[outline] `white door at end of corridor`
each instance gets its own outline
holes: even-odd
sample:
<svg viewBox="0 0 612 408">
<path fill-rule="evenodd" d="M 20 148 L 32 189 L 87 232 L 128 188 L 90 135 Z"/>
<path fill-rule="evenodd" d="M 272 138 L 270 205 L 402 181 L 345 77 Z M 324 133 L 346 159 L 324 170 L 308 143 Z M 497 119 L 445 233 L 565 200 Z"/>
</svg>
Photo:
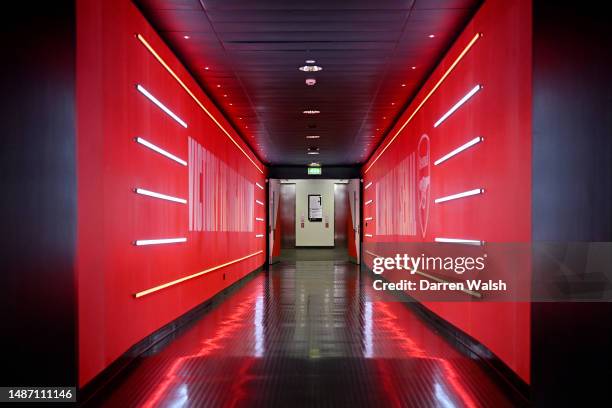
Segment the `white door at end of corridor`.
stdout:
<svg viewBox="0 0 612 408">
<path fill-rule="evenodd" d="M 268 264 L 273 264 L 273 253 L 275 245 L 280 245 L 280 242 L 275 244 L 274 237 L 274 233 L 278 219 L 278 213 L 280 197 L 280 180 L 276 179 L 269 179 L 268 184 L 268 224 Z"/>
</svg>

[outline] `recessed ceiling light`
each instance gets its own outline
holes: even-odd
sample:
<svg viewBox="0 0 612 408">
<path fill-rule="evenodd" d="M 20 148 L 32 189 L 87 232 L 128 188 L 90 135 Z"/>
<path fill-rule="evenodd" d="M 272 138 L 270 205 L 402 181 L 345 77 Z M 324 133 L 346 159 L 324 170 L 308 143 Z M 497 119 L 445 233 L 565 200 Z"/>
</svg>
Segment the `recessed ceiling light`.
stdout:
<svg viewBox="0 0 612 408">
<path fill-rule="evenodd" d="M 222 86 L 219 84 L 217 84 L 216 87 L 219 88 Z"/>
<path fill-rule="evenodd" d="M 381 130 L 379 129 L 381 128 L 376 128 L 377 131 Z"/>
<path fill-rule="evenodd" d="M 434 38 L 436 36 L 434 34 L 430 34 L 428 37 L 430 38 Z"/>
<path fill-rule="evenodd" d="M 244 118 L 240 117 L 239 116 L 239 120 L 242 120 Z"/>
<path fill-rule="evenodd" d="M 416 70 L 416 66 L 412 66 L 411 68 L 412 70 Z"/>
<path fill-rule="evenodd" d="M 190 36 L 186 35 L 184 35 L 183 38 L 186 39 L 190 39 Z"/>
<path fill-rule="evenodd" d="M 314 166 L 319 167 L 321 166 L 320 162 L 312 162 L 308 165 L 310 166 Z"/>
<path fill-rule="evenodd" d="M 406 84 L 402 83 L 404 84 L 401 84 L 402 87 L 406 87 Z"/>
<path fill-rule="evenodd" d="M 316 79 L 314 78 L 309 78 L 305 79 L 305 81 L 306 85 L 310 86 L 314 86 L 316 83 Z"/>
<path fill-rule="evenodd" d="M 323 68 L 319 66 L 313 65 L 307 65 L 299 67 L 299 71 L 300 70 L 304 72 L 317 72 L 322 70 Z"/>
<path fill-rule="evenodd" d="M 308 64 L 314 64 L 316 61 L 312 59 L 308 59 L 310 60 L 306 60 L 305 63 Z"/>
<path fill-rule="evenodd" d="M 386 118 L 386 116 L 383 116 L 384 121 Z"/>
<path fill-rule="evenodd" d="M 204 68 L 205 70 L 209 70 L 211 68 L 209 66 L 205 66 Z"/>
<path fill-rule="evenodd" d="M 391 102 L 391 105 L 394 106 L 395 104 L 395 102 Z"/>
<path fill-rule="evenodd" d="M 229 106 L 233 106 L 233 103 L 229 103 Z"/>
<path fill-rule="evenodd" d="M 320 153 L 317 151 L 308 151 L 307 154 L 310 155 L 317 155 Z"/>
<path fill-rule="evenodd" d="M 317 139 L 321 137 L 318 135 L 307 135 L 306 138 L 309 139 Z"/>
<path fill-rule="evenodd" d="M 313 115 L 320 114 L 320 111 L 318 110 L 305 110 L 304 109 L 303 114 L 309 115 Z"/>
<path fill-rule="evenodd" d="M 227 94 L 224 94 L 223 97 L 227 97 Z"/>
</svg>

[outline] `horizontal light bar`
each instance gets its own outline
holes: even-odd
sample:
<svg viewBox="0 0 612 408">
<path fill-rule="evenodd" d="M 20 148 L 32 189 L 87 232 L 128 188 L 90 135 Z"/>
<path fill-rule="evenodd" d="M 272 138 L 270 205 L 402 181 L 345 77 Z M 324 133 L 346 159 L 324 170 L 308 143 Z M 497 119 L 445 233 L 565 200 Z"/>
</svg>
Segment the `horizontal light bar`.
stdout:
<svg viewBox="0 0 612 408">
<path fill-rule="evenodd" d="M 363 204 L 367 205 L 372 204 L 373 200 L 371 199 L 367 201 Z"/>
<path fill-rule="evenodd" d="M 186 242 L 188 238 L 182 237 L 180 238 L 174 238 L 158 239 L 138 240 L 133 243 L 137 246 L 144 246 L 151 245 L 164 244 L 179 243 Z"/>
<path fill-rule="evenodd" d="M 465 197 L 474 196 L 474 195 L 483 194 L 485 189 L 479 188 L 455 194 L 435 199 L 434 202 L 436 203 L 440 203 Z"/>
<path fill-rule="evenodd" d="M 365 236 L 368 237 L 373 237 L 373 235 L 368 233 L 366 233 Z"/>
<path fill-rule="evenodd" d="M 144 195 L 169 201 L 180 203 L 184 204 L 187 203 L 187 200 L 155 192 L 144 189 L 138 188 L 136 188 L 135 191 L 138 194 Z"/>
<path fill-rule="evenodd" d="M 261 238 L 264 237 L 264 234 L 257 234 L 256 236 L 257 238 Z"/>
<path fill-rule="evenodd" d="M 386 144 L 365 170 L 366 174 L 396 139 L 404 129 L 411 121 L 424 105 L 427 101 L 435 92 L 462 59 L 473 46 L 483 35 L 482 33 L 476 33 L 458 56 L 440 78 L 407 119 L 393 136 L 390 141 Z"/>
<path fill-rule="evenodd" d="M 484 245 L 484 241 L 468 239 L 452 238 L 435 238 L 434 240 L 435 242 L 444 243 L 454 243 L 472 245 Z"/>
<path fill-rule="evenodd" d="M 263 186 L 256 182 L 256 184 L 255 182 L 256 186 L 263 190 L 265 188 Z"/>
<path fill-rule="evenodd" d="M 146 140 L 140 137 L 136 137 L 135 141 L 140 144 L 147 147 L 152 150 L 170 159 L 179 163 L 184 166 L 187 166 L 187 162 L 185 160 L 181 159 L 174 155 L 161 148 Z"/>
<path fill-rule="evenodd" d="M 373 217 L 369 217 L 365 218 L 365 221 L 369 221 L 373 220 Z"/>
<path fill-rule="evenodd" d="M 139 83 L 137 86 L 137 90 L 140 92 L 167 114 L 171 117 L 182 126 L 186 129 L 188 127 L 186 122 L 184 121 L 173 112 L 156 98 L 142 86 Z"/>
<path fill-rule="evenodd" d="M 263 207 L 264 203 L 258 200 L 255 200 L 257 204 L 262 205 Z"/>
<path fill-rule="evenodd" d="M 364 188 L 364 189 L 368 189 L 372 184 L 372 182 L 368 182 L 370 183 L 367 183 L 365 187 Z"/>
<path fill-rule="evenodd" d="M 166 70 L 194 101 L 200 108 L 217 126 L 256 168 L 262 175 L 264 172 L 238 143 L 212 114 L 207 110 L 203 104 L 186 85 L 155 50 L 145 39 L 141 34 L 137 34 L 136 37 L 141 43 Z"/>
<path fill-rule="evenodd" d="M 144 296 L 189 280 L 203 275 L 225 267 L 239 262 L 257 255 L 263 253 L 263 250 L 261 250 L 241 258 L 230 261 L 191 275 L 186 276 L 182 278 L 148 289 L 134 294 L 134 298 L 139 298 Z"/>
<path fill-rule="evenodd" d="M 477 137 L 462 145 L 435 161 L 434 164 L 436 166 L 458 154 L 462 152 L 470 147 L 483 141 L 484 141 L 484 137 Z"/>
<path fill-rule="evenodd" d="M 257 221 L 262 221 L 263 223 L 264 219 L 263 218 L 257 217 L 256 218 Z"/>
<path fill-rule="evenodd" d="M 442 123 L 474 95 L 484 87 L 481 85 L 477 85 L 473 88 L 464 96 L 448 111 L 434 124 L 434 128 L 438 127 Z"/>
</svg>

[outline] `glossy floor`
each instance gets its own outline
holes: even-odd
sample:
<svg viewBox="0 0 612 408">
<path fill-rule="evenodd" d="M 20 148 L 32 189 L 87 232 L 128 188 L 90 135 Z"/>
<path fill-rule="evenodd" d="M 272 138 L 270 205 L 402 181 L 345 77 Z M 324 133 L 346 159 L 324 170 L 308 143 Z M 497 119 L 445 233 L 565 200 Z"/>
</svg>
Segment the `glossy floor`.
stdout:
<svg viewBox="0 0 612 408">
<path fill-rule="evenodd" d="M 425 324 L 402 303 L 377 301 L 372 293 L 370 276 L 351 263 L 334 261 L 296 261 L 277 264 L 259 274 L 221 303 L 215 306 L 163 349 L 145 358 L 103 401 L 103 405 L 116 407 L 251 406 L 337 406 L 432 407 L 477 406 L 500 407 L 512 405 L 475 362 L 458 352 Z"/>
</svg>

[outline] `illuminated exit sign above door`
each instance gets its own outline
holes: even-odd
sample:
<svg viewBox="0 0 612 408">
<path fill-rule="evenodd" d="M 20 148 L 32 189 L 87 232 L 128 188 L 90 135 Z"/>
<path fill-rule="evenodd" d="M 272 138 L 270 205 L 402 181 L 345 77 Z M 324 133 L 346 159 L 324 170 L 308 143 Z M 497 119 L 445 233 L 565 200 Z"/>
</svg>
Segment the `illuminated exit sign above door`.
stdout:
<svg viewBox="0 0 612 408">
<path fill-rule="evenodd" d="M 320 167 L 308 167 L 308 175 L 322 175 L 322 168 Z"/>
</svg>

